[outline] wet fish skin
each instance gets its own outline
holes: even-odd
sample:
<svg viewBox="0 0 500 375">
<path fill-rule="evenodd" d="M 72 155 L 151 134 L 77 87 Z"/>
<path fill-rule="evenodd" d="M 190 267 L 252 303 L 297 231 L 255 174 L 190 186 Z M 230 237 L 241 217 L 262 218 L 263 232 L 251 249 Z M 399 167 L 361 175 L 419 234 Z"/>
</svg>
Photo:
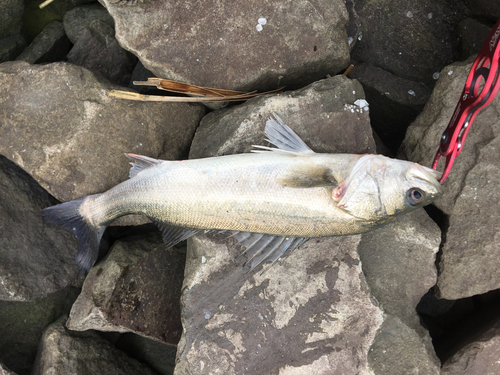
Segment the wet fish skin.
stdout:
<svg viewBox="0 0 500 375">
<path fill-rule="evenodd" d="M 260 246 L 246 248 L 256 259 L 252 264 L 252 268 L 266 260 L 274 261 L 304 238 L 362 233 L 390 221 L 397 215 L 429 203 L 443 192 L 438 180 L 439 173 L 417 164 L 376 155 L 332 154 L 316 154 L 289 128 L 277 117 L 268 121 L 266 131 L 269 141 L 279 149 L 259 146 L 255 153 L 180 161 L 163 161 L 128 153 L 133 162 L 130 178 L 104 193 L 89 196 L 44 209 L 42 213 L 47 224 L 58 225 L 73 232 L 79 243 L 77 259 L 81 267 L 88 270 L 96 260 L 101 236 L 107 226 L 118 217 L 130 214 L 144 214 L 159 226 L 163 233 L 164 241 L 170 246 L 189 237 L 200 230 L 226 230 L 266 234 L 264 238 L 259 237 L 252 246 Z"/>
</svg>

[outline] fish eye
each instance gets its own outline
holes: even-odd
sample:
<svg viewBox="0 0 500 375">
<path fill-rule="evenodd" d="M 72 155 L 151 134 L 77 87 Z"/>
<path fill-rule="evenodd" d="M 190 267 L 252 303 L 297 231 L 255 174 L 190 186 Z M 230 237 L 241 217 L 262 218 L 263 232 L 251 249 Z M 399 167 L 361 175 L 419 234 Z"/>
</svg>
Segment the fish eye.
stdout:
<svg viewBox="0 0 500 375">
<path fill-rule="evenodd" d="M 422 203 L 423 203 L 425 198 L 425 194 L 421 189 L 417 188 L 412 188 L 407 191 L 406 195 L 407 201 L 411 206 L 417 206 Z"/>
</svg>

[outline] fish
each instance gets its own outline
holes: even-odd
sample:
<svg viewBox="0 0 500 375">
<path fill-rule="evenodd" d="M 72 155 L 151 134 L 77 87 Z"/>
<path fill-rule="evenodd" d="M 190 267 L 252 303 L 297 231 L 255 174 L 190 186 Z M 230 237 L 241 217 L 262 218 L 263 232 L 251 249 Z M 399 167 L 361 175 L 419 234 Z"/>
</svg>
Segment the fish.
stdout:
<svg viewBox="0 0 500 375">
<path fill-rule="evenodd" d="M 273 112 L 265 126 L 266 141 L 275 147 L 257 146 L 249 153 L 195 159 L 167 161 L 130 153 L 125 155 L 132 160 L 129 178 L 104 193 L 91 195 L 43 209 L 41 214 L 46 225 L 58 225 L 74 234 L 78 243 L 76 261 L 81 269 L 88 271 L 97 260 L 101 238 L 107 226 L 119 217 L 130 214 L 143 214 L 159 227 L 165 244 L 170 247 L 202 231 L 227 231 L 242 247 L 252 270 L 264 263 L 274 263 L 311 238 L 357 234 L 372 230 L 393 220 L 399 215 L 427 205 L 444 193 L 439 180 L 441 173 L 416 163 L 374 154 L 340 154 L 316 153 L 289 127 Z"/>
</svg>

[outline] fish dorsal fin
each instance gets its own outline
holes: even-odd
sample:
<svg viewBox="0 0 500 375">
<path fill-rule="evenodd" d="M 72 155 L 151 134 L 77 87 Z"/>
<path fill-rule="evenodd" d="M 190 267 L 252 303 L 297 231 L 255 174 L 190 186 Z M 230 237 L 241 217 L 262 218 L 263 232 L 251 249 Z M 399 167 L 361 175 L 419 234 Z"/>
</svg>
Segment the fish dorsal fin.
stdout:
<svg viewBox="0 0 500 375">
<path fill-rule="evenodd" d="M 266 140 L 278 148 L 278 149 L 262 146 L 252 146 L 261 150 L 251 150 L 254 152 L 263 152 L 262 150 L 275 152 L 284 154 L 301 155 L 310 155 L 314 153 L 297 134 L 282 121 L 280 117 L 273 113 L 271 118 L 267 120 L 266 125 L 265 132 L 268 138 Z"/>
<path fill-rule="evenodd" d="M 181 227 L 177 226 L 150 218 L 151 221 L 156 224 L 162 233 L 163 240 L 167 248 L 171 247 L 178 243 L 187 239 L 197 233 L 200 230 L 189 228 Z"/>
<path fill-rule="evenodd" d="M 130 163 L 132 167 L 129 173 L 129 178 L 135 177 L 137 174 L 143 170 L 163 162 L 163 160 L 156 159 L 145 156 L 135 154 L 131 153 L 126 153 L 126 157 L 134 161 Z"/>
</svg>

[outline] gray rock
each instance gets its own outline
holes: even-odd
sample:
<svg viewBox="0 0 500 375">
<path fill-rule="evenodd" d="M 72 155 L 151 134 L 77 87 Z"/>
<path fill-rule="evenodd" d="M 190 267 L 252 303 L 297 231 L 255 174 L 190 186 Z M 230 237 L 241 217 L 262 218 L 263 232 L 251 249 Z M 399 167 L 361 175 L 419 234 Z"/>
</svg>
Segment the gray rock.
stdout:
<svg viewBox="0 0 500 375">
<path fill-rule="evenodd" d="M 41 66 L 18 62 L 0 64 L 1 107 L 4 117 L 0 133 L 0 153 L 13 161 L 29 173 L 46 189 L 62 202 L 93 193 L 105 191 L 127 178 L 130 166 L 122 153 L 131 152 L 157 158 L 170 159 L 181 158 L 186 155 L 197 125 L 205 110 L 203 106 L 180 103 L 168 103 L 134 102 L 110 98 L 107 92 L 118 87 L 99 79 L 88 70 L 65 63 L 56 63 Z"/>
<path fill-rule="evenodd" d="M 22 26 L 22 18 L 24 10 L 24 0 L 5 0 L 0 3 L 0 40 L 6 38 L 10 36 L 17 35 L 21 32 Z"/>
<path fill-rule="evenodd" d="M 210 156 L 249 152 L 254 144 L 263 144 L 265 123 L 273 111 L 279 115 L 285 123 L 295 130 L 298 135 L 308 140 L 308 144 L 315 152 L 332 152 L 375 153 L 375 145 L 372 135 L 367 107 L 354 104 L 357 100 L 364 100 L 363 87 L 355 80 L 351 80 L 341 74 L 314 83 L 300 90 L 256 98 L 238 106 L 213 112 L 204 117 L 197 131 L 190 150 L 190 158 L 198 158 Z"/>
<path fill-rule="evenodd" d="M 129 357 L 115 348 L 107 341 L 94 332 L 90 331 L 84 333 L 72 332 L 63 327 L 67 317 L 63 317 L 48 327 L 44 333 L 41 341 L 34 369 L 32 375 L 64 374 L 87 375 L 94 374 L 139 375 L 154 375 L 153 371 L 136 360 Z"/>
<path fill-rule="evenodd" d="M 424 84 L 399 77 L 389 72 L 368 63 L 356 64 L 349 74 L 349 77 L 359 80 L 363 86 L 367 100 L 370 105 L 370 113 L 371 125 L 387 146 L 395 153 L 399 147 L 405 135 L 407 127 L 415 120 L 416 116 L 420 113 L 431 94 L 431 90 Z"/>
<path fill-rule="evenodd" d="M 486 40 L 488 36 L 491 31 L 492 27 L 472 18 L 468 17 L 459 22 L 459 31 L 461 39 L 461 50 L 462 48 L 461 60 L 465 60 L 471 56 L 478 54 Z"/>
<path fill-rule="evenodd" d="M 422 341 L 418 333 L 407 326 L 397 318 L 389 315 L 384 317 L 384 322 L 377 333 L 374 342 L 369 351 L 368 358 L 368 362 L 374 374 L 379 375 L 423 374 L 428 375 L 440 375 L 440 363 L 434 353 L 428 351 L 429 347 Z"/>
<path fill-rule="evenodd" d="M 432 347 L 428 333 L 420 324 L 419 317 L 416 312 L 416 306 L 429 289 L 435 285 L 437 278 L 437 271 L 435 265 L 435 256 L 438 251 L 441 240 L 441 232 L 437 226 L 429 217 L 424 210 L 420 209 L 400 217 L 395 221 L 374 231 L 362 234 L 358 250 L 367 284 L 370 288 L 371 292 L 385 312 L 398 318 L 406 325 L 428 341 L 429 347 Z"/>
<path fill-rule="evenodd" d="M 132 332 L 164 343 L 177 344 L 182 330 L 179 304 L 185 259 L 185 253 L 180 252 L 174 248 L 165 250 L 159 231 L 148 235 L 119 241 L 113 246 L 108 256 L 91 270 L 86 279 L 81 293 L 71 311 L 67 326 L 70 330 L 81 331 L 92 329 L 101 331 L 124 332 Z"/>
<path fill-rule="evenodd" d="M 46 296 L 64 288 L 69 285 L 81 286 L 83 279 L 78 276 L 78 270 L 74 260 L 76 252 L 76 243 L 70 234 L 53 228 L 46 228 L 39 215 L 40 210 L 55 203 L 51 196 L 45 191 L 28 175 L 13 163 L 0 155 L 0 300 L 11 301 L 29 301 Z"/>
<path fill-rule="evenodd" d="M 89 28 L 91 23 L 96 20 L 101 20 L 114 29 L 114 20 L 104 7 L 97 3 L 77 7 L 64 14 L 63 22 L 65 31 L 68 37 L 73 44 L 76 44 L 79 38 L 84 31 Z"/>
<path fill-rule="evenodd" d="M 469 7 L 471 11 L 474 16 L 488 19 L 493 22 L 496 22 L 497 19 L 500 18 L 500 0 L 464 0 L 464 3 Z"/>
<path fill-rule="evenodd" d="M 201 4 L 194 0 L 178 2 L 168 2 L 157 0 L 149 0 L 135 7 L 118 6 L 105 0 L 104 4 L 115 20 L 116 36 L 120 44 L 139 58 L 147 69 L 151 70 L 157 77 L 172 79 L 203 86 L 232 89 L 250 90 L 276 88 L 283 85 L 303 86 L 329 74 L 334 74 L 346 67 L 349 61 L 349 50 L 345 27 L 348 17 L 343 0 L 321 0 L 314 3 L 302 0 L 292 2 L 271 0 L 262 1 L 230 0 L 211 2 Z"/>
<path fill-rule="evenodd" d="M 56 21 L 51 21 L 44 29 L 20 55 L 15 59 L 18 61 L 25 61 L 33 64 L 58 61 L 64 59 L 70 48 L 70 42 L 65 33 L 62 22 Z"/>
<path fill-rule="evenodd" d="M 38 344 L 45 328 L 56 320 L 62 315 L 68 313 L 79 292 L 77 288 L 68 287 L 44 297 L 31 302 L 20 302 L 0 301 L 0 350 L 2 362 L 11 370 L 21 375 L 26 374 L 30 374 L 37 352 Z"/>
<path fill-rule="evenodd" d="M 471 342 L 456 353 L 444 363 L 441 371 L 441 375 L 457 375 L 461 374 L 474 375 L 495 375 L 500 373 L 500 363 L 498 360 L 500 353 L 500 323 L 497 318 L 497 323 L 481 334 Z"/>
<path fill-rule="evenodd" d="M 124 86 L 128 85 L 134 67 L 137 61 L 137 58 L 120 47 L 117 41 L 114 37 L 114 29 L 103 20 L 98 19 L 91 22 L 88 27 L 81 31 L 76 43 L 67 56 L 69 62 L 99 73 L 114 83 Z"/>
<path fill-rule="evenodd" d="M 468 135 L 462 152 L 456 160 L 449 176 L 445 183 L 445 194 L 435 202 L 436 206 L 449 216 L 449 223 L 439 263 L 438 287 L 441 298 L 452 299 L 463 298 L 500 288 L 500 280 L 497 275 L 500 264 L 498 238 L 500 233 L 495 223 L 500 219 L 496 204 L 500 197 L 498 187 L 500 183 L 498 166 L 500 159 L 498 145 L 500 141 L 497 123 L 500 109 L 500 99 L 498 95 L 490 105 L 481 111 L 476 118 Z M 401 150 L 406 157 L 424 165 L 430 165 L 438 148 L 441 135 L 448 124 L 463 89 L 471 64 L 458 63 L 447 67 L 442 71 L 439 80 L 425 109 L 409 129 Z"/>
<path fill-rule="evenodd" d="M 376 331 L 382 323 L 382 311 L 374 304 L 361 272 L 361 266 L 355 250 L 360 240 L 360 236 L 350 236 L 312 240 L 306 243 L 283 262 L 278 262 L 263 275 L 256 273 L 244 276 L 245 269 L 239 268 L 234 259 L 238 251 L 216 236 L 197 235 L 188 240 L 188 254 L 182 300 L 184 330 L 177 354 L 176 375 L 220 373 L 229 374 L 271 374 L 368 373 L 367 352 L 372 342 Z"/>
<path fill-rule="evenodd" d="M 0 40 L 0 63 L 6 61 L 14 60 L 24 49 L 26 46 L 26 41 L 24 37 L 20 34 L 15 35 L 11 36 L 1 39 Z"/>
<path fill-rule="evenodd" d="M 362 33 L 352 52 L 353 59 L 370 63 L 403 78 L 419 82 L 423 82 L 430 86 L 434 84 L 433 74 L 458 58 L 459 43 L 455 29 L 457 23 L 467 13 L 465 8 L 460 2 L 451 2 L 444 0 L 426 0 L 422 1 L 404 0 L 383 0 L 381 1 L 372 1 L 356 2 L 355 8 L 361 24 Z"/>
<path fill-rule="evenodd" d="M 10 370 L 4 365 L 0 362 L 0 374 L 5 375 L 17 375 L 16 373 Z"/>
</svg>

